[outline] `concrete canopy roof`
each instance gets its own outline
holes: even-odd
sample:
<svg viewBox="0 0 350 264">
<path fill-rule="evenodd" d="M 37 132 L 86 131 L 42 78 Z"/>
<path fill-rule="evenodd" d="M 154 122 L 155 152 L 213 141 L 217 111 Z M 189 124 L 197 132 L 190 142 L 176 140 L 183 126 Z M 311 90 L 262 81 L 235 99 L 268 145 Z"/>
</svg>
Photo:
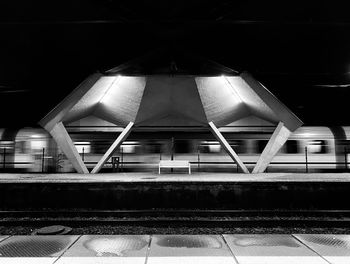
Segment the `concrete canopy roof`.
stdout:
<svg viewBox="0 0 350 264">
<path fill-rule="evenodd" d="M 208 77 L 179 75 L 175 76 L 160 75 L 150 76 L 125 76 L 119 75 L 113 76 L 98 74 L 91 75 L 41 121 L 40 124 L 48 130 L 57 122 L 69 123 L 92 115 L 112 123 L 118 126 L 126 126 L 129 122 L 133 122 L 135 127 L 140 126 L 208 126 L 208 122 L 212 122 L 218 127 L 226 125 L 245 117 L 253 115 L 275 124 L 282 122 L 292 132 L 303 124 L 285 105 L 284 105 L 260 83 L 246 72 L 236 76 L 214 76 Z"/>
<path fill-rule="evenodd" d="M 189 74 L 185 68 L 178 68 L 173 60 L 170 64 L 170 71 L 166 68 L 162 74 L 135 74 L 148 59 L 143 59 L 137 63 L 133 62 L 124 64 L 110 70 L 103 74 L 97 73 L 90 76 L 84 81 L 43 119 L 39 122 L 53 137 L 57 143 L 79 173 L 89 173 L 74 144 L 64 126 L 90 116 L 125 128 L 92 170 L 91 173 L 96 173 L 100 171 L 104 164 L 127 137 L 132 128 L 149 126 L 154 127 L 180 127 L 184 129 L 188 127 L 205 127 L 211 130 L 214 135 L 229 155 L 246 174 L 250 172 L 217 128 L 253 116 L 277 125 L 275 130 L 254 168 L 253 173 L 263 172 L 292 132 L 302 125 L 301 121 L 284 105 L 260 83 L 247 72 L 239 74 L 233 70 L 212 62 L 193 65 L 206 65 L 205 69 L 199 69 L 203 74 Z M 204 72 L 209 69 L 220 70 L 226 75 L 211 75 Z M 191 65 L 189 62 L 182 65 Z M 131 74 L 126 73 L 131 70 Z"/>
</svg>

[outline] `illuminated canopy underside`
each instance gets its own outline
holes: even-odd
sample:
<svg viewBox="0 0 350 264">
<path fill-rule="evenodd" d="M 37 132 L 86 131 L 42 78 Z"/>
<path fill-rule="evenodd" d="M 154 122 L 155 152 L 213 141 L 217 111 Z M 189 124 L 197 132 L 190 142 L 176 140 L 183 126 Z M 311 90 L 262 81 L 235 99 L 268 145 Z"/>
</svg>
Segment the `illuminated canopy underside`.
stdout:
<svg viewBox="0 0 350 264">
<path fill-rule="evenodd" d="M 39 123 L 51 133 L 59 123 L 67 124 L 89 116 L 94 116 L 119 126 L 125 127 L 132 122 L 133 127 L 142 126 L 200 126 L 207 127 L 210 122 L 215 126 L 220 127 L 249 116 L 255 116 L 275 124 L 282 124 L 283 130 L 275 135 L 277 143 L 272 142 L 266 152 L 274 154 L 278 145 L 283 144 L 291 133 L 303 124 L 297 117 L 262 85 L 246 72 L 236 76 L 216 76 L 212 77 L 180 76 L 168 76 L 164 75 L 154 76 L 106 76 L 99 74 L 95 74 L 89 77 L 43 119 Z M 261 172 L 265 165 L 261 167 L 252 172 Z M 88 172 L 84 169 L 74 167 L 80 172 Z M 59 145 L 63 145 L 59 141 L 54 137 Z"/>
</svg>

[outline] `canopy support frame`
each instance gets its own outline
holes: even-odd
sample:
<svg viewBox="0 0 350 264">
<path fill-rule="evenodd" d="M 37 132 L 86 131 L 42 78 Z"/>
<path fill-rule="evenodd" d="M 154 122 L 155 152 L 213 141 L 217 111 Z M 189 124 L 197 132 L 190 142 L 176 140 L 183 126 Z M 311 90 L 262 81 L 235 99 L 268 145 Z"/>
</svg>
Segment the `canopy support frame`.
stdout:
<svg viewBox="0 0 350 264">
<path fill-rule="evenodd" d="M 59 123 L 55 124 L 49 132 L 56 142 L 62 151 L 66 156 L 78 173 L 86 173 L 88 174 L 89 172 L 72 140 L 62 122 L 57 122 Z"/>
<path fill-rule="evenodd" d="M 91 172 L 93 174 L 98 173 L 102 168 L 105 163 L 113 154 L 116 149 L 120 146 L 130 133 L 132 128 L 134 124 L 133 122 L 129 122 L 129 123 L 124 129 L 107 151 L 99 161 L 96 165 Z"/>
<path fill-rule="evenodd" d="M 209 124 L 211 131 L 215 137 L 220 143 L 221 145 L 232 159 L 236 162 L 237 166 L 245 173 L 250 173 L 246 166 L 245 165 L 241 160 L 234 150 L 232 148 L 227 141 L 220 132 L 213 122 L 209 122 Z"/>
<path fill-rule="evenodd" d="M 252 172 L 253 173 L 263 173 L 277 153 L 288 139 L 292 132 L 285 126 L 283 122 L 279 122 L 278 126 L 277 126 L 268 142 L 258 160 Z"/>
</svg>

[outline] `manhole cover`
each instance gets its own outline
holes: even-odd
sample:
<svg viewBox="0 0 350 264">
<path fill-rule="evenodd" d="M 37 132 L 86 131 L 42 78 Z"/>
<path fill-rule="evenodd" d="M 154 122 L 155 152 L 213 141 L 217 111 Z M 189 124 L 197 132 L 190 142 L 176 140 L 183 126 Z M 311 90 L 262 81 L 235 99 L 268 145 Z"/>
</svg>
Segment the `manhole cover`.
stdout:
<svg viewBox="0 0 350 264">
<path fill-rule="evenodd" d="M 59 225 L 52 225 L 54 226 L 49 226 L 38 229 L 33 231 L 32 235 L 62 235 L 67 234 L 72 231 L 72 228 Z"/>
</svg>

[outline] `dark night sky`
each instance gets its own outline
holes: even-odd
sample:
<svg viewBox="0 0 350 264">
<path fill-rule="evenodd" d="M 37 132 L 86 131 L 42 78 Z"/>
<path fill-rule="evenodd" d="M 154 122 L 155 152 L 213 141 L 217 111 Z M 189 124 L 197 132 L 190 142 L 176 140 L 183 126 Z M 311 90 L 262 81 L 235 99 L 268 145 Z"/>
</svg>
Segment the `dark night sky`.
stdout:
<svg viewBox="0 0 350 264">
<path fill-rule="evenodd" d="M 350 116 L 348 107 L 350 96 L 350 23 L 349 8 L 334 1 L 275 2 L 257 1 L 208 1 L 204 0 L 170 1 L 116 1 L 112 0 L 50 1 L 37 1 L 13 0 L 0 2 L 0 127 L 12 127 L 37 126 L 37 122 L 85 78 L 90 74 L 97 71 L 104 71 L 154 50 L 163 49 L 179 54 L 183 51 L 197 54 L 239 71 L 248 70 L 300 117 L 306 125 L 350 125 Z M 150 63 L 144 70 L 148 72 L 156 72 L 158 65 Z"/>
</svg>

